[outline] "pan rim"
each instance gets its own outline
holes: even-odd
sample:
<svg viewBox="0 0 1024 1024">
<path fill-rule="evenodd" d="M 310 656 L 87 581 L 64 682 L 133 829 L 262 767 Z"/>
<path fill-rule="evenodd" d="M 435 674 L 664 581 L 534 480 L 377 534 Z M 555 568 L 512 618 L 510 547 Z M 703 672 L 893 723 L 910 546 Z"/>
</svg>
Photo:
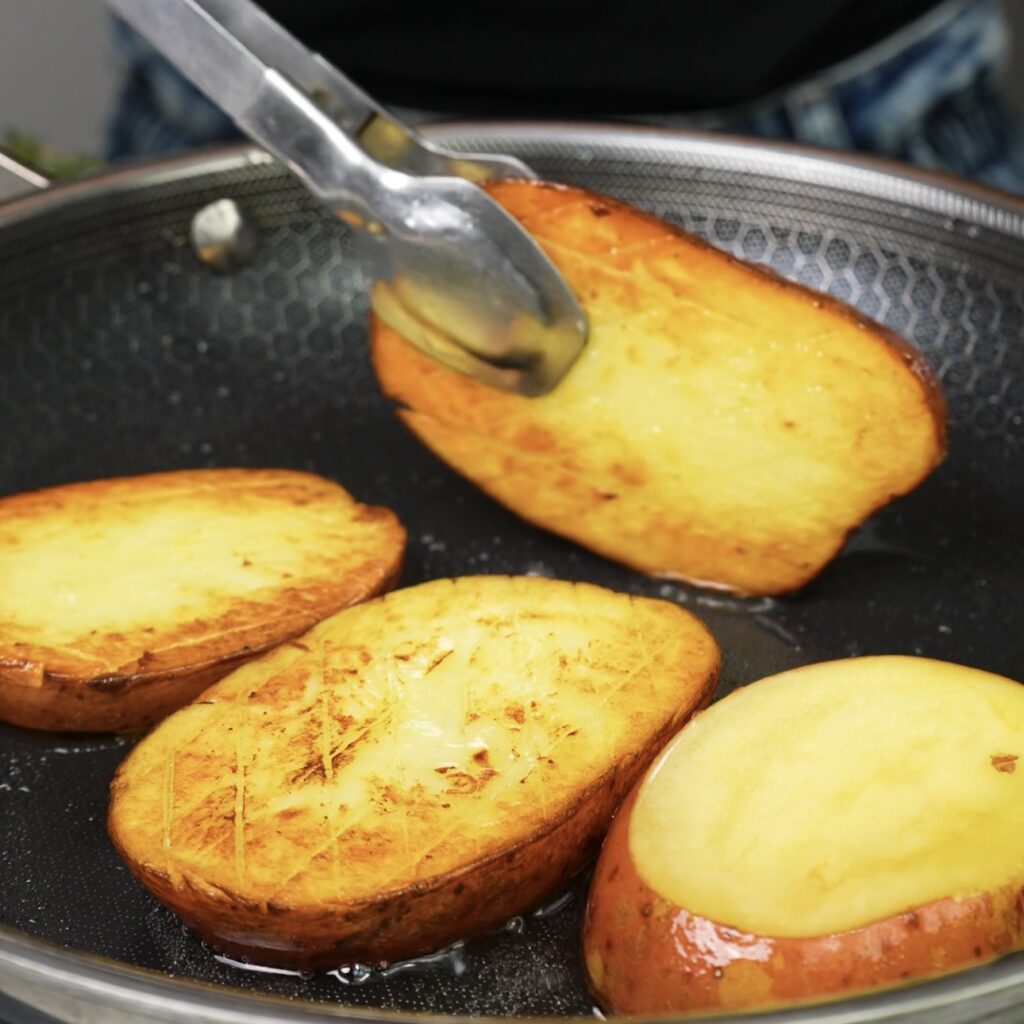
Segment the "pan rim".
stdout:
<svg viewBox="0 0 1024 1024">
<path fill-rule="evenodd" d="M 107 1012 L 103 1018 L 114 1024 L 135 1019 L 143 1007 L 148 1020 L 180 1024 L 332 1024 L 339 1022 L 400 1022 L 404 1024 L 463 1024 L 477 1017 L 418 1013 L 305 1001 L 177 977 L 92 954 L 71 950 L 0 924 L 0 989 L 15 999 L 25 992 L 36 996 L 29 1005 L 44 1011 L 53 1007 L 53 992 L 64 1004 L 79 1001 Z M 762 1024 L 877 1024 L 897 1021 L 970 1003 L 986 1014 L 1001 1006 L 1018 1005 L 1024 986 L 1024 953 L 1011 953 L 991 962 L 897 988 L 884 988 L 851 998 L 842 997 L 792 1004 L 774 1010 L 735 1014 L 655 1015 L 606 1018 L 636 1024 L 648 1021 L 685 1021 L 689 1024 L 729 1024 L 756 1020 Z M 524 1017 L 521 1024 L 545 1024 L 570 1018 Z"/>
<path fill-rule="evenodd" d="M 438 144 L 451 144 L 461 137 L 492 138 L 505 146 L 519 138 L 536 142 L 570 140 L 580 146 L 608 143 L 609 137 L 621 145 L 635 144 L 649 155 L 657 153 L 666 157 L 685 155 L 734 169 L 763 171 L 767 159 L 785 165 L 787 178 L 856 191 L 932 212 L 961 218 L 968 211 L 980 226 L 1024 238 L 1024 197 L 938 170 L 925 169 L 883 157 L 809 146 L 803 144 L 695 130 L 597 122 L 501 121 L 460 120 L 431 123 L 420 130 Z M 215 172 L 274 165 L 274 158 L 248 141 L 221 145 L 161 158 L 127 162 L 73 181 L 57 183 L 46 189 L 17 196 L 0 204 L 0 229 L 41 212 L 84 200 Z"/>
<path fill-rule="evenodd" d="M 925 168 L 881 156 L 786 141 L 708 131 L 613 122 L 452 120 L 432 123 L 422 131 L 443 145 L 464 134 L 479 138 L 491 136 L 505 145 L 519 137 L 534 141 L 571 139 L 579 143 L 606 143 L 610 136 L 620 143 L 634 142 L 648 151 L 685 149 L 687 154 L 734 166 L 746 163 L 751 170 L 763 170 L 766 157 L 778 159 L 799 175 L 798 180 L 807 180 L 837 188 L 861 183 L 871 195 L 894 200 L 893 187 L 899 183 L 908 203 L 944 213 L 950 195 L 997 209 L 1015 219 L 1024 217 L 1024 196 L 942 171 Z M 1024 233 L 1024 221 L 1014 225 Z M 822 180 L 828 174 L 835 174 L 834 180 Z"/>
<path fill-rule="evenodd" d="M 982 227 L 1024 239 L 1024 198 L 942 173 L 919 169 L 880 158 L 704 132 L 619 124 L 590 123 L 458 121 L 428 126 L 424 133 L 437 142 L 454 142 L 465 136 L 509 146 L 517 139 L 596 145 L 611 141 L 669 159 L 686 155 L 690 160 L 754 172 L 770 162 L 785 169 L 789 178 L 858 191 L 919 209 L 963 218 L 965 210 Z M 19 992 L 36 996 L 31 1004 L 45 1010 L 47 997 L 82 1002 L 114 1014 L 111 1021 L 145 1018 L 153 1021 L 277 1024 L 341 1021 L 465 1023 L 468 1017 L 417 1014 L 294 1000 L 174 977 L 107 958 L 68 949 L 0 923 L 0 989 L 17 999 Z M 856 1024 L 899 1020 L 977 1002 L 977 1013 L 1016 1003 L 1024 993 L 1024 954 L 1011 954 L 989 964 L 896 990 L 884 990 L 848 999 L 755 1014 L 763 1024 Z M 95 198 L 217 172 L 272 165 L 272 158 L 249 143 L 240 143 L 104 170 L 93 176 L 0 204 L 0 229 L 31 219 L 36 214 Z M 690 1017 L 686 1020 L 749 1021 L 753 1014 Z"/>
</svg>

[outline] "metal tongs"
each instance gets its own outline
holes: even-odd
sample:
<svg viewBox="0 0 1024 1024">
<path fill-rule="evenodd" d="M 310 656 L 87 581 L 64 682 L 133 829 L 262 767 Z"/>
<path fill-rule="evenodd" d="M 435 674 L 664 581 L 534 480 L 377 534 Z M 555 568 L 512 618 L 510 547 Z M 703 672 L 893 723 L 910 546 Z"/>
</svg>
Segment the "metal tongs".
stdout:
<svg viewBox="0 0 1024 1024">
<path fill-rule="evenodd" d="M 551 261 L 518 223 L 478 186 L 500 178 L 536 176 L 515 157 L 457 154 L 433 145 L 396 120 L 321 56 L 309 51 L 250 0 L 109 0 L 109 5 L 235 121 L 240 129 L 293 171 L 319 199 L 356 230 L 364 266 L 374 281 L 370 299 L 378 316 L 436 359 L 490 384 L 531 396 L 547 392 L 561 379 L 585 345 L 587 329 L 585 314 Z"/>
</svg>

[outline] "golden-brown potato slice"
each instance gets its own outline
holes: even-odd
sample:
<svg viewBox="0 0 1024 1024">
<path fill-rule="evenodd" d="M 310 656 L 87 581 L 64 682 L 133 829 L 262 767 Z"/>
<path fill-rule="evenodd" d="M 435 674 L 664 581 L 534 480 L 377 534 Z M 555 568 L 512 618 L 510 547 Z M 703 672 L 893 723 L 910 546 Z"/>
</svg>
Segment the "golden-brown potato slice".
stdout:
<svg viewBox="0 0 1024 1024">
<path fill-rule="evenodd" d="M 584 930 L 584 949 L 590 984 L 607 1010 L 643 1014 L 731 1009 L 846 993 L 961 968 L 1024 945 L 1024 686 L 981 671 L 922 658 L 878 657 L 831 662 L 784 673 L 738 690 L 690 723 L 667 747 L 624 805 L 605 843 L 591 889 Z"/>
<path fill-rule="evenodd" d="M 355 960 L 391 960 L 425 952 L 498 924 L 562 885 L 594 853 L 615 806 L 667 736 L 711 695 L 718 669 L 717 645 L 699 621 L 672 604 L 544 578 L 479 577 L 430 582 L 342 611 L 301 638 L 240 669 L 153 730 L 123 763 L 112 785 L 109 826 L 113 842 L 141 882 L 212 944 L 265 963 L 319 969 Z"/>
<path fill-rule="evenodd" d="M 941 459 L 944 449 L 944 406 L 939 390 L 921 357 L 906 342 L 838 302 L 729 257 L 677 229 L 620 203 L 577 189 L 517 180 L 489 185 L 490 193 L 531 232 L 565 276 L 590 316 L 590 340 L 579 361 L 550 395 L 530 399 L 493 389 L 435 363 L 378 321 L 373 326 L 373 359 L 383 390 L 406 407 L 400 417 L 424 443 L 460 472 L 522 517 L 642 571 L 755 593 L 779 593 L 802 585 L 835 554 L 849 531 L 875 509 L 916 486 Z"/>
<path fill-rule="evenodd" d="M 335 611 L 379 593 L 397 579 L 404 549 L 404 530 L 389 510 L 361 505 L 336 484 L 310 474 L 290 471 L 233 469 L 183 471 L 70 485 L 0 499 L 0 719 L 35 728 L 81 731 L 140 729 L 152 724 L 251 657 L 303 631 Z"/>
</svg>

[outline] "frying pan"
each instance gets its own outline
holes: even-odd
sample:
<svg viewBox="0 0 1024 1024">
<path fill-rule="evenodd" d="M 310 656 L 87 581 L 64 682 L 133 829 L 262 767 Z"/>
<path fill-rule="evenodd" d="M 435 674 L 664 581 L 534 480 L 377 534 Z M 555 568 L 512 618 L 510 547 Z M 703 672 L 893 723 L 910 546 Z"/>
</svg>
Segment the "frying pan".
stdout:
<svg viewBox="0 0 1024 1024">
<path fill-rule="evenodd" d="M 284 171 L 250 148 L 231 149 L 115 173 L 9 204 L 0 218 L 0 494 L 107 475 L 206 465 L 289 466 L 313 470 L 343 482 L 360 500 L 394 507 L 411 534 L 404 584 L 446 575 L 487 572 L 550 574 L 678 601 L 706 620 L 725 651 L 722 691 L 799 664 L 851 655 L 898 652 L 931 655 L 1024 679 L 1024 633 L 1019 595 L 1024 579 L 1024 203 L 963 183 L 860 160 L 712 137 L 590 127 L 481 124 L 443 127 L 437 134 L 456 148 L 517 154 L 545 176 L 605 191 L 676 221 L 729 251 L 846 300 L 914 340 L 941 376 L 951 413 L 950 457 L 918 491 L 875 516 L 819 578 L 789 598 L 740 600 L 642 577 L 518 521 L 443 466 L 407 435 L 376 390 L 367 362 L 361 277 L 343 226 L 323 215 Z M 590 1016 L 594 1010 L 583 983 L 577 937 L 586 881 L 492 933 L 418 962 L 378 969 L 366 964 L 314 977 L 244 970 L 203 945 L 134 883 L 107 842 L 104 826 L 107 784 L 132 739 L 49 735 L 2 727 L 0 742 L 0 988 L 17 1001 L 5 1011 L 18 1024 L 40 1019 L 30 1005 L 66 1021 L 406 1021 L 417 1015 Z M 1015 954 L 979 968 L 904 989 L 761 1015 L 764 1022 L 1016 1022 L 1024 992 L 1024 958 Z M 216 275 L 196 259 L 188 244 L 189 222 L 200 206 L 232 197 L 250 218 L 259 240 L 248 266 Z"/>
</svg>

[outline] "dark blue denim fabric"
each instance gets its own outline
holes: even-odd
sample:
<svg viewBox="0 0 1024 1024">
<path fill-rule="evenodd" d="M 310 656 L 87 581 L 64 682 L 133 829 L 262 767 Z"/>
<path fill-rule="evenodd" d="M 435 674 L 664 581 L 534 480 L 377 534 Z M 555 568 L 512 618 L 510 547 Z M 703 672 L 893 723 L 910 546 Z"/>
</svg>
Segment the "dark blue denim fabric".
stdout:
<svg viewBox="0 0 1024 1024">
<path fill-rule="evenodd" d="M 104 149 L 105 158 L 112 161 L 134 157 L 157 156 L 242 138 L 231 119 L 212 104 L 168 62 L 123 22 L 115 20 L 113 24 L 113 43 L 116 54 L 124 70 L 124 77 L 114 114 L 108 126 Z"/>
<path fill-rule="evenodd" d="M 951 172 L 1024 194 L 1024 126 L 1008 105 L 1000 84 L 1007 60 L 1008 30 L 997 0 L 947 0 L 924 17 L 869 50 L 744 109 L 696 114 L 638 116 L 635 120 L 650 124 L 709 127 L 739 134 L 785 139 L 833 148 L 860 150 Z M 106 152 L 109 159 L 161 154 L 239 138 L 234 125 L 145 43 L 120 23 L 115 26 L 115 41 L 127 72 L 118 107 L 109 129 Z M 429 117 L 425 112 L 402 111 L 403 116 Z"/>
<path fill-rule="evenodd" d="M 1008 104 L 1000 84 L 1008 61 L 1009 34 L 998 0 L 951 0 L 893 38 L 733 118 L 723 119 L 722 128 L 733 132 L 782 138 L 821 146 L 864 151 L 972 178 L 1024 194 L 1024 125 Z"/>
</svg>

